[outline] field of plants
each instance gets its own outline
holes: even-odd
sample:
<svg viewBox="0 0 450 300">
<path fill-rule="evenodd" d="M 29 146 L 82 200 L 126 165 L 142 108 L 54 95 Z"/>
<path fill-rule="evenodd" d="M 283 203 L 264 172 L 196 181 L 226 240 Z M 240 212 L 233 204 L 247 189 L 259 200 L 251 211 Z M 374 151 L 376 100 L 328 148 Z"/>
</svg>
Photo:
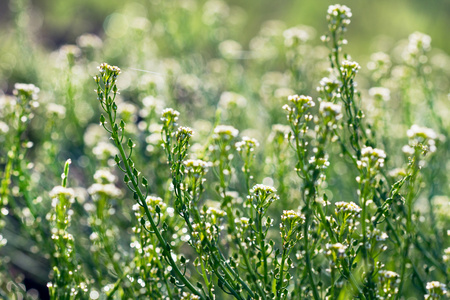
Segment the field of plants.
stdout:
<svg viewBox="0 0 450 300">
<path fill-rule="evenodd" d="M 0 30 L 0 184 L 0 299 L 202 299 L 277 299 L 391 299 L 447 299 L 450 280 L 450 49 L 437 49 L 428 33 L 414 30 L 397 40 L 397 32 L 385 32 L 371 53 L 364 44 L 375 36 L 359 41 L 351 29 L 370 16 L 359 15 L 349 6 L 330 3 L 318 13 L 315 27 L 271 19 L 261 21 L 247 6 L 221 0 L 156 0 L 128 2 L 119 6 L 117 0 L 97 9 L 106 14 L 91 31 L 73 38 L 60 36 L 57 29 L 38 40 L 33 26 L 49 20 L 32 12 L 31 0 L 11 0 L 0 16 L 8 16 L 8 30 Z M 53 22 L 63 10 L 52 0 Z M 36 1 L 46 12 L 45 1 Z M 81 23 L 73 18 L 74 27 L 79 28 Z M 439 43 L 447 48 L 445 37 Z"/>
</svg>

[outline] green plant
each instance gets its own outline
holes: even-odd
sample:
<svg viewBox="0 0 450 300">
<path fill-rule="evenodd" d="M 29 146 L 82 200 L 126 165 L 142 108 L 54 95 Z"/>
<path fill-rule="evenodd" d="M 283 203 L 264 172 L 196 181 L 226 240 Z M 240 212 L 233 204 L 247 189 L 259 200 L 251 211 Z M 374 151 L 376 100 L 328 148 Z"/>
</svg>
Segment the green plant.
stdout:
<svg viewBox="0 0 450 300">
<path fill-rule="evenodd" d="M 228 10 L 226 3 L 210 1 L 203 7 L 203 22 L 211 25 L 206 40 L 194 44 L 195 34 L 170 23 L 171 13 L 162 9 L 159 13 L 170 36 L 158 35 L 158 25 L 149 40 L 144 37 L 148 29 L 144 18 L 136 20 L 126 40 L 147 47 L 151 41 L 178 49 L 186 44 L 191 56 L 174 59 L 158 56 L 164 69 L 141 80 L 124 67 L 125 87 L 119 94 L 122 69 L 105 63 L 98 66 L 99 74 L 94 77 L 98 103 L 94 106 L 83 86 L 89 83 L 76 81 L 75 75 L 85 73 L 94 62 L 96 42 L 87 51 L 86 40 L 77 47 L 66 47 L 60 51 L 66 75 L 51 84 L 61 87 L 68 113 L 60 107 L 44 103 L 50 118 L 36 127 L 43 130 L 42 145 L 28 155 L 32 126 L 28 127 L 37 90 L 34 86 L 17 86 L 16 98 L 2 98 L 6 109 L 0 113 L 2 136 L 2 168 L 0 227 L 5 227 L 5 235 L 0 235 L 0 246 L 11 256 L 6 239 L 13 241 L 15 248 L 30 248 L 30 257 L 39 257 L 39 251 L 52 267 L 47 277 L 51 299 L 346 299 L 399 299 L 406 297 L 444 298 L 447 292 L 449 243 L 446 230 L 448 198 L 448 124 L 434 105 L 441 105 L 442 87 L 434 88 L 427 55 L 430 49 L 429 36 L 417 33 L 411 35 L 402 62 L 396 62 L 398 70 L 394 72 L 390 55 L 379 53 L 373 57 L 368 74 L 361 74 L 364 68 L 344 53 L 345 35 L 352 13 L 345 5 L 331 5 L 327 11 L 328 33 L 322 37 L 328 55 L 327 68 L 308 70 L 308 64 L 321 60 L 314 53 L 324 54 L 324 47 L 306 44 L 314 32 L 304 26 L 284 30 L 284 46 L 280 42 L 281 32 L 275 23 L 268 33 L 262 29 L 255 43 L 273 45 L 271 51 L 263 55 L 256 50 L 247 55 L 236 42 L 227 39 L 227 22 L 219 12 Z M 32 298 L 18 276 L 7 271 L 8 260 L 3 259 L 0 290 L 9 299 L 21 293 Z M 77 155 L 68 178 L 70 160 L 66 160 L 61 186 L 54 186 L 59 174 L 56 164 L 47 169 L 45 165 L 69 153 Z M 182 4 L 163 4 L 179 18 L 187 18 L 194 29 L 196 20 Z M 113 42 L 104 47 L 105 55 L 124 63 L 118 56 L 125 44 Z M 203 43 L 217 50 L 218 58 L 201 58 L 194 53 Z M 267 58 L 277 53 L 286 72 L 276 72 L 268 67 Z M 395 97 L 407 108 L 394 120 L 390 99 Z M 99 103 L 101 109 L 100 124 L 88 125 L 88 117 L 79 113 L 84 109 L 96 116 Z M 130 60 L 151 64 L 139 51 L 130 51 Z M 71 138 L 65 146 L 58 134 L 60 125 Z M 420 118 L 414 113 L 418 108 L 431 112 Z M 359 78 L 369 86 L 360 90 L 357 84 Z M 415 125 L 416 121 L 439 130 Z M 251 57 L 248 63 L 237 60 Z M 180 112 L 167 106 L 180 107 Z M 193 127 L 179 126 L 179 122 Z"/>
</svg>

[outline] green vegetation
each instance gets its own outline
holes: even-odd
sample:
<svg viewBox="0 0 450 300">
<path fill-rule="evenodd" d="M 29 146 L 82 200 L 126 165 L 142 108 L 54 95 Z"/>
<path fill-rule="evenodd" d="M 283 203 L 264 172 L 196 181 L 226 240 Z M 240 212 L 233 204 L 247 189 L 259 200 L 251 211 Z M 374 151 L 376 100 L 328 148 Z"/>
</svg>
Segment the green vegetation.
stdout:
<svg viewBox="0 0 450 300">
<path fill-rule="evenodd" d="M 442 50 L 432 49 L 430 36 L 416 31 L 397 43 L 387 43 L 364 64 L 356 62 L 349 54 L 347 32 L 354 24 L 349 6 L 332 4 L 323 15 L 324 33 L 305 25 L 290 27 L 280 21 L 266 21 L 254 36 L 239 35 L 245 31 L 245 10 L 218 0 L 201 1 L 154 1 L 151 10 L 136 1 L 109 15 L 104 23 L 105 39 L 93 34 L 80 35 L 74 45 L 65 45 L 51 53 L 30 38 L 27 1 L 11 1 L 15 39 L 5 39 L 9 55 L 0 59 L 2 76 L 7 79 L 4 94 L 0 94 L 0 297 L 7 299 L 372 299 L 445 299 L 449 282 L 450 262 L 449 119 L 450 57 Z"/>
</svg>

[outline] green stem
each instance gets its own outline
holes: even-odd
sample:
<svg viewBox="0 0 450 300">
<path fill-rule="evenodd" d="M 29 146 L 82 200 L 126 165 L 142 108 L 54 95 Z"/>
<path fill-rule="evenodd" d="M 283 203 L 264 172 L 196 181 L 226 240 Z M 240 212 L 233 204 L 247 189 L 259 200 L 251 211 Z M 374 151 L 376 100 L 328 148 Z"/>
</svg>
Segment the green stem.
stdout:
<svg viewBox="0 0 450 300">
<path fill-rule="evenodd" d="M 279 279 L 277 283 L 277 293 L 276 300 L 281 300 L 281 295 L 283 287 L 284 268 L 286 257 L 287 251 L 286 247 L 283 247 L 283 252 L 281 262 Z"/>
<path fill-rule="evenodd" d="M 317 287 L 314 280 L 310 255 L 309 250 L 309 240 L 308 233 L 310 218 L 311 213 L 309 205 L 310 200 L 307 200 L 306 205 L 305 221 L 304 230 L 304 243 L 305 259 L 307 270 L 307 272 L 312 292 L 315 300 L 319 300 L 320 298 L 319 293 L 318 295 Z"/>
<path fill-rule="evenodd" d="M 262 217 L 263 217 L 262 213 L 258 212 L 258 219 L 257 217 L 258 222 L 259 236 L 259 240 L 260 250 L 262 255 L 264 283 L 264 288 L 267 288 L 268 281 L 267 258 L 265 246 L 265 242 L 264 244 L 265 239 L 262 226 Z"/>
<path fill-rule="evenodd" d="M 125 167 L 125 170 L 140 201 L 140 203 L 143 207 L 146 215 L 150 223 L 152 231 L 154 232 L 163 250 L 163 254 L 166 258 L 169 264 L 178 278 L 191 292 L 198 296 L 203 300 L 206 300 L 202 293 L 196 288 L 193 285 L 183 274 L 176 264 L 172 257 L 172 250 L 169 244 L 165 240 L 161 234 L 151 214 L 147 204 L 145 198 L 140 189 L 128 162 L 127 156 L 121 143 L 119 137 L 118 132 L 114 128 L 115 121 L 113 118 L 111 111 L 111 106 L 107 106 L 108 110 L 107 111 L 112 130 L 112 137 L 120 153 L 120 155 Z"/>
<path fill-rule="evenodd" d="M 255 274 L 251 265 L 248 258 L 247 254 L 243 248 L 241 243 L 240 240 L 236 240 L 237 245 L 238 244 L 240 252 L 244 259 L 244 262 L 246 266 L 248 271 L 249 271 L 250 275 L 251 278 L 254 283 L 254 285 L 258 291 L 260 295 L 263 299 L 267 299 L 265 294 L 258 283 L 256 274 Z"/>
<path fill-rule="evenodd" d="M 405 279 L 406 266 L 408 259 L 408 255 L 409 249 L 412 239 L 413 230 L 412 225 L 412 214 L 414 194 L 414 188 L 416 180 L 419 170 L 419 164 L 417 155 L 416 154 L 411 163 L 411 167 L 413 168 L 408 188 L 408 192 L 406 200 L 406 210 L 407 208 L 406 217 L 406 227 L 405 244 L 403 249 L 402 258 L 403 256 L 401 267 L 401 273 L 400 278 L 399 291 L 396 300 L 400 299 L 400 295 L 402 294 L 403 287 Z"/>
</svg>

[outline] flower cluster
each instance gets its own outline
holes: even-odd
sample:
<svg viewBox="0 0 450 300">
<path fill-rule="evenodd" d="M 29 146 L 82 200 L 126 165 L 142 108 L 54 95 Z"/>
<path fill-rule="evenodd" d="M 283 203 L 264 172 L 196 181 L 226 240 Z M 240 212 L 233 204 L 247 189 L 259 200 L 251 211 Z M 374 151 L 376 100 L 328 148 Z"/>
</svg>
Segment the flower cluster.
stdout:
<svg viewBox="0 0 450 300">
<path fill-rule="evenodd" d="M 60 198 L 61 200 L 61 197 L 70 203 L 73 203 L 75 195 L 74 191 L 72 188 L 68 188 L 61 186 L 55 186 L 49 193 L 50 197 L 59 201 Z"/>
<path fill-rule="evenodd" d="M 337 95 L 339 93 L 339 89 L 341 85 L 341 84 L 338 80 L 334 80 L 327 77 L 325 77 L 320 80 L 320 84 L 317 88 L 317 90 L 320 94 L 324 96 L 324 100 L 328 101 L 332 101 Z"/>
<path fill-rule="evenodd" d="M 327 14 L 328 26 L 330 31 L 332 32 L 336 31 L 345 32 L 347 28 L 351 21 L 350 18 L 352 17 L 352 13 L 349 7 L 348 7 L 344 5 L 337 4 L 335 5 L 331 5 L 328 7 Z"/>
<path fill-rule="evenodd" d="M 101 103 L 105 103 L 108 105 L 110 105 L 108 98 L 105 98 L 105 95 L 109 93 L 112 90 L 115 96 L 118 92 L 116 84 L 118 76 L 121 72 L 120 68 L 116 66 L 112 66 L 106 63 L 102 63 L 98 68 L 101 76 L 95 75 L 94 79 L 98 86 L 102 80 L 104 87 L 104 91 L 100 87 L 97 89 L 98 99 Z"/>
<path fill-rule="evenodd" d="M 340 259 L 346 257 L 346 254 L 347 246 L 344 245 L 340 243 L 336 243 L 334 244 L 327 244 L 326 247 L 327 251 L 326 253 L 327 255 L 332 257 L 334 262 L 336 259 Z"/>
<path fill-rule="evenodd" d="M 239 131 L 235 128 L 233 126 L 225 125 L 218 125 L 214 130 L 213 139 L 218 140 L 222 140 L 227 141 L 231 140 L 236 137 L 239 133 Z"/>
<path fill-rule="evenodd" d="M 210 217 L 213 221 L 214 224 L 216 224 L 218 219 L 224 217 L 226 214 L 227 213 L 222 210 L 217 208 L 212 207 L 208 207 L 206 211 L 206 214 L 210 216 Z"/>
<path fill-rule="evenodd" d="M 369 146 L 366 146 L 361 149 L 361 159 L 358 163 L 358 167 L 361 169 L 369 169 L 367 170 L 375 169 L 379 169 L 383 167 L 385 162 L 386 154 L 383 150 L 375 148 L 373 148 Z"/>
<path fill-rule="evenodd" d="M 344 60 L 341 65 L 340 71 L 345 79 L 349 79 L 354 78 L 360 68 L 360 66 L 357 62 L 348 60 Z"/>
<path fill-rule="evenodd" d="M 307 110 L 315 105 L 315 103 L 310 96 L 298 95 L 292 95 L 288 97 L 289 104 L 284 104 L 283 109 L 287 114 L 287 119 L 291 124 L 294 128 L 300 126 L 305 130 L 307 129 L 305 124 L 301 121 L 304 116 L 304 121 L 311 121 L 314 117 L 310 114 L 306 113 Z"/>
<path fill-rule="evenodd" d="M 283 248 L 286 249 L 292 248 L 298 240 L 302 239 L 301 230 L 301 226 L 305 221 L 305 217 L 302 213 L 292 210 L 284 210 L 281 216 L 280 230 L 283 241 Z"/>
<path fill-rule="evenodd" d="M 256 196 L 265 195 L 269 195 L 277 192 L 277 190 L 273 187 L 262 184 L 257 184 L 249 191 Z"/>
<path fill-rule="evenodd" d="M 100 183 L 95 183 L 88 188 L 88 193 L 94 197 L 94 199 L 104 196 L 111 198 L 118 198 L 122 196 L 122 191 L 113 184 L 111 183 L 104 184 Z"/>
<path fill-rule="evenodd" d="M 423 127 L 416 125 L 412 125 L 412 127 L 407 131 L 407 135 L 409 139 L 409 145 L 402 148 L 405 153 L 412 154 L 415 152 L 415 148 L 421 150 L 423 154 L 430 152 L 432 153 L 436 151 L 436 140 L 439 138 L 436 132 L 429 128 Z"/>
<path fill-rule="evenodd" d="M 181 141 L 181 140 L 185 140 L 191 138 L 193 134 L 194 133 L 192 129 L 188 127 L 186 127 L 180 126 L 177 131 L 176 134 L 177 139 Z"/>
<path fill-rule="evenodd" d="M 358 224 L 358 218 L 359 220 L 362 209 L 358 205 L 353 202 L 335 202 L 335 211 L 336 219 L 332 218 L 329 218 L 330 221 L 337 222 L 339 221 L 336 226 L 337 226 L 340 236 L 343 237 L 346 231 L 350 234 L 355 231 Z"/>
<path fill-rule="evenodd" d="M 305 217 L 299 212 L 297 212 L 293 210 L 283 210 L 283 214 L 281 216 L 281 220 L 284 221 L 288 220 L 293 221 L 298 221 L 303 220 L 304 222 Z"/>
<path fill-rule="evenodd" d="M 117 150 L 110 142 L 100 141 L 92 150 L 93 154 L 97 157 L 98 160 L 105 161 L 113 157 L 118 154 Z"/>
<path fill-rule="evenodd" d="M 335 125 L 337 121 L 341 119 L 342 117 L 341 109 L 342 109 L 341 105 L 323 101 L 323 102 L 320 103 L 319 112 L 323 122 L 327 127 L 331 127 Z"/>
<path fill-rule="evenodd" d="M 197 178 L 199 177 L 203 177 L 207 173 L 208 169 L 212 164 L 209 162 L 197 159 L 198 160 L 194 160 L 190 159 L 192 160 L 187 160 L 183 162 L 183 163 L 185 167 L 185 173 L 189 175 L 191 175 Z"/>
<path fill-rule="evenodd" d="M 163 126 L 174 129 L 177 125 L 177 121 L 180 113 L 177 111 L 171 108 L 167 108 L 163 110 L 161 120 L 163 122 Z"/>
<path fill-rule="evenodd" d="M 428 293 L 429 294 L 425 295 L 425 299 L 430 300 L 436 300 L 441 299 L 441 296 L 446 296 L 447 294 L 447 289 L 445 284 L 437 281 L 431 281 L 433 282 L 428 282 L 426 286 Z"/>
<path fill-rule="evenodd" d="M 305 111 L 305 110 L 314 106 L 316 105 L 310 96 L 300 95 L 300 96 L 296 94 L 297 95 L 292 95 L 288 97 L 288 101 L 292 103 L 296 106 L 299 111 Z"/>
<path fill-rule="evenodd" d="M 392 64 L 391 59 L 389 55 L 383 52 L 376 52 L 371 55 L 370 60 L 367 65 L 367 68 L 372 72 L 372 76 L 375 81 L 379 81 L 379 80 L 388 76 L 391 69 Z"/>
<path fill-rule="evenodd" d="M 259 146 L 259 142 L 256 139 L 247 137 L 248 136 L 243 136 L 241 141 L 235 143 L 236 150 L 239 152 L 246 152 L 244 151 L 254 152 L 257 146 L 258 147 Z"/>
<path fill-rule="evenodd" d="M 388 88 L 380 87 L 374 87 L 368 90 L 369 94 L 369 95 L 377 100 L 389 101 L 390 99 L 390 91 Z"/>
<path fill-rule="evenodd" d="M 407 46 L 403 54 L 403 58 L 406 63 L 413 66 L 417 66 L 418 64 L 422 64 L 426 63 L 428 59 L 425 54 L 430 51 L 431 47 L 431 37 L 425 34 L 418 32 L 413 32 L 409 37 L 409 41 Z"/>
<path fill-rule="evenodd" d="M 400 284 L 400 275 L 395 272 L 386 270 L 380 270 L 378 279 L 380 284 L 380 288 L 378 290 L 378 295 L 380 299 L 394 299 L 394 296 L 398 294 L 399 291 L 398 286 L 399 282 Z"/>
<path fill-rule="evenodd" d="M 109 77 L 110 76 L 112 76 L 116 79 L 121 72 L 120 68 L 116 66 L 112 66 L 106 63 L 102 63 L 98 68 L 100 73 Z"/>
<path fill-rule="evenodd" d="M 33 84 L 16 83 L 14 86 L 13 94 L 18 97 L 32 100 L 36 100 L 40 91 L 40 89 Z"/>
<path fill-rule="evenodd" d="M 336 209 L 335 210 L 336 214 L 338 214 L 342 212 L 345 214 L 351 215 L 358 216 L 361 211 L 361 209 L 358 205 L 353 202 L 336 202 L 335 205 Z"/>
<path fill-rule="evenodd" d="M 114 183 L 116 180 L 116 176 L 113 174 L 107 169 L 100 169 L 96 171 L 93 177 L 94 177 L 95 182 L 104 184 L 107 183 Z"/>
<path fill-rule="evenodd" d="M 378 242 L 382 242 L 386 241 L 389 237 L 386 233 L 376 228 L 367 234 L 369 238 L 373 238 Z"/>
<path fill-rule="evenodd" d="M 302 43 L 307 41 L 310 40 L 313 34 L 311 28 L 303 26 L 297 26 L 288 29 L 283 32 L 284 41 L 284 45 L 287 47 L 293 47 L 297 46 Z"/>
<path fill-rule="evenodd" d="M 256 208 L 260 210 L 261 212 L 267 208 L 272 202 L 280 198 L 276 194 L 277 190 L 273 187 L 262 184 L 255 184 L 250 190 L 250 194 L 248 197 L 249 202 L 254 204 Z"/>
<path fill-rule="evenodd" d="M 167 207 L 166 203 L 165 203 L 161 197 L 155 196 L 150 195 L 146 197 L 146 203 L 150 211 L 150 212 L 154 213 L 158 211 L 164 211 Z M 133 209 L 135 216 L 139 219 L 141 218 L 146 214 L 142 205 L 138 203 L 137 203 L 132 206 L 132 211 Z M 159 207 L 158 209 L 156 208 Z"/>
<path fill-rule="evenodd" d="M 284 140 L 286 140 L 291 130 L 289 126 L 280 124 L 275 124 L 272 126 L 272 130 L 269 136 L 268 140 L 276 142 L 278 144 L 282 144 Z"/>
</svg>

